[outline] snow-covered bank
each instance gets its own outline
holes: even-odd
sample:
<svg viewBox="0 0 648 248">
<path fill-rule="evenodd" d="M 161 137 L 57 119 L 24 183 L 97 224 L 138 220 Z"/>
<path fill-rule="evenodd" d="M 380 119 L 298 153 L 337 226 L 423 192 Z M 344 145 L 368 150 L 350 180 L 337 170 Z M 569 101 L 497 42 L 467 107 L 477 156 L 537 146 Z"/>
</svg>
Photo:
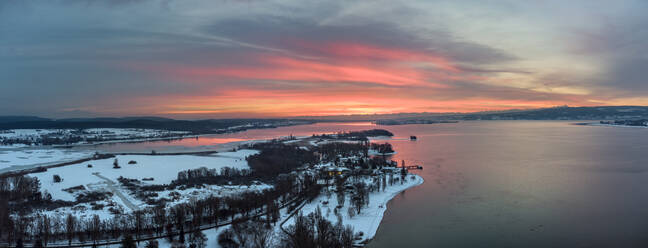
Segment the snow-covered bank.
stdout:
<svg viewBox="0 0 648 248">
<path fill-rule="evenodd" d="M 609 124 L 591 123 L 587 123 L 586 126 L 594 126 L 609 127 L 613 127 L 630 128 L 644 128 L 642 129 L 648 128 L 648 126 L 639 126 L 623 125 Z"/>
<path fill-rule="evenodd" d="M 344 225 L 351 225 L 356 233 L 363 232 L 363 241 L 371 240 L 374 236 L 381 222 L 386 210 L 387 203 L 397 195 L 405 190 L 422 184 L 424 181 L 421 176 L 414 174 L 409 174 L 403 184 L 397 182 L 392 185 L 386 187 L 384 191 L 370 193 L 369 204 L 363 208 L 361 214 L 351 217 L 348 213 L 351 206 L 351 201 L 347 195 L 343 208 L 337 208 L 337 212 L 341 215 Z M 327 219 L 333 223 L 338 222 L 338 217 L 334 213 L 336 208 L 339 204 L 334 193 L 330 195 L 323 194 L 311 202 L 306 204 L 301 210 L 303 215 L 307 215 L 316 211 L 318 207 L 321 209 L 322 213 Z M 284 227 L 288 226 L 294 223 L 294 217 L 286 221 Z M 277 235 L 280 231 L 278 227 Z"/>
<path fill-rule="evenodd" d="M 388 202 L 400 193 L 408 189 L 422 184 L 424 181 L 421 176 L 414 174 L 410 174 L 402 185 L 399 181 L 388 187 L 384 191 L 370 193 L 370 203 L 363 209 L 361 214 L 350 217 L 347 212 L 351 204 L 348 196 L 345 201 L 345 206 L 338 210 L 342 218 L 344 225 L 351 225 L 356 233 L 363 232 L 361 243 L 365 243 L 369 241 L 374 237 L 379 226 L 383 218 Z M 323 216 L 333 223 L 338 221 L 333 209 L 338 205 L 337 198 L 334 193 L 329 196 L 323 194 L 311 202 L 304 205 L 301 209 L 302 214 L 307 215 L 317 210 L 318 206 L 321 209 Z M 290 219 L 287 219 L 290 214 L 286 209 L 282 209 L 280 219 L 274 227 L 274 234 L 270 241 L 274 245 L 271 247 L 281 247 L 281 237 L 283 234 L 280 223 L 284 222 L 283 227 L 288 227 L 294 223 L 295 216 L 291 216 Z M 218 235 L 230 226 L 219 227 L 219 228 L 203 230 L 202 233 L 207 237 L 206 248 L 218 248 L 220 247 L 217 241 Z M 165 248 L 172 247 L 166 238 L 157 239 L 159 243 L 159 247 Z M 144 248 L 145 241 L 139 245 Z M 119 247 L 116 245 L 110 247 Z M 327 202 L 327 204 L 322 203 Z"/>
<path fill-rule="evenodd" d="M 389 156 L 397 154 L 397 152 L 396 151 L 392 152 L 385 153 L 381 153 L 378 151 L 370 149 L 368 152 L 369 155 L 372 156 L 380 156 L 384 155 L 385 156 Z"/>
</svg>

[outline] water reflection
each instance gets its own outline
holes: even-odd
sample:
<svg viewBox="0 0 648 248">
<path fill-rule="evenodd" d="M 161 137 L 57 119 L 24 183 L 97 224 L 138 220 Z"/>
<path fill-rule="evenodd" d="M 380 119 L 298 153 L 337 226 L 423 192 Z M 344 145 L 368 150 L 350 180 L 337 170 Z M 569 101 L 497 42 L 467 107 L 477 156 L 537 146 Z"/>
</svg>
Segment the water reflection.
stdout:
<svg viewBox="0 0 648 248">
<path fill-rule="evenodd" d="M 200 151 L 216 149 L 227 143 L 234 142 L 240 142 L 254 140 L 264 140 L 291 135 L 298 136 L 309 136 L 313 134 L 332 133 L 350 131 L 355 131 L 376 128 L 375 125 L 369 122 L 357 122 L 353 123 L 319 123 L 308 125 L 291 126 L 268 129 L 254 129 L 243 132 L 224 134 L 207 135 L 194 138 L 189 138 L 169 140 L 127 143 L 116 143 L 79 147 L 74 149 L 87 150 L 94 150 L 102 152 L 148 152 L 155 150 L 158 152 L 181 152 Z"/>
</svg>

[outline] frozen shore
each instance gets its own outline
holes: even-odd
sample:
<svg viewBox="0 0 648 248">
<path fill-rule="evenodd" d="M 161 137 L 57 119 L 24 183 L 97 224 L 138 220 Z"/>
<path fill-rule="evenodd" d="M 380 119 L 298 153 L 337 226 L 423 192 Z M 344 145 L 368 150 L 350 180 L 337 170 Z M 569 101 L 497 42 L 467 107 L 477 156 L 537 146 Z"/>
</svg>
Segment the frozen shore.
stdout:
<svg viewBox="0 0 648 248">
<path fill-rule="evenodd" d="M 631 128 L 648 128 L 648 126 L 639 126 L 625 125 L 609 124 L 591 123 L 587 123 L 586 126 L 593 126 L 610 127 L 614 127 Z"/>
<path fill-rule="evenodd" d="M 410 174 L 406 177 L 406 181 L 401 184 L 397 182 L 390 186 L 388 185 L 384 191 L 370 193 L 370 197 L 369 204 L 362 210 L 361 214 L 350 217 L 347 209 L 351 207 L 351 201 L 347 195 L 344 206 L 336 211 L 342 216 L 343 225 L 349 225 L 353 226 L 355 232 L 363 232 L 361 243 L 367 243 L 374 237 L 386 211 L 388 202 L 400 193 L 408 189 L 422 184 L 425 180 L 417 174 Z M 316 211 L 319 206 L 324 217 L 333 223 L 337 223 L 338 219 L 334 209 L 339 205 L 334 193 L 329 196 L 323 194 L 311 202 L 304 205 L 301 210 L 304 216 Z M 286 227 L 294 223 L 294 216 L 283 225 Z M 276 233 L 282 232 L 277 228 Z"/>
</svg>

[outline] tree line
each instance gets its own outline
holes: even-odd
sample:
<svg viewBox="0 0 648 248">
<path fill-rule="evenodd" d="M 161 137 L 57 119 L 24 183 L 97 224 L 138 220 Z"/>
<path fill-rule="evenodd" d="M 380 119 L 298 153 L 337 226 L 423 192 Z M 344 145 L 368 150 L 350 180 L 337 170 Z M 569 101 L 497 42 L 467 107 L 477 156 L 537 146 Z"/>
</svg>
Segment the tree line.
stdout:
<svg viewBox="0 0 648 248">
<path fill-rule="evenodd" d="M 320 189 L 315 182 L 315 178 L 309 177 L 301 178 L 294 176 L 285 176 L 278 178 L 274 188 L 256 192 L 246 192 L 236 196 L 224 197 L 209 196 L 201 199 L 168 207 L 163 204 L 150 208 L 126 214 L 118 214 L 108 219 L 102 219 L 97 214 L 89 218 L 82 218 L 70 213 L 64 216 L 59 215 L 33 214 L 22 213 L 12 214 L 6 208 L 0 208 L 0 242 L 11 245 L 30 243 L 44 245 L 50 243 L 67 241 L 68 245 L 74 242 L 90 242 L 95 243 L 105 240 L 111 240 L 124 238 L 132 234 L 136 240 L 142 237 L 165 237 L 176 243 L 186 243 L 186 236 L 203 226 L 216 224 L 231 221 L 240 221 L 255 217 L 263 216 L 267 224 L 272 224 L 279 219 L 279 207 L 293 200 L 303 200 L 315 198 Z"/>
<path fill-rule="evenodd" d="M 372 129 L 370 130 L 356 131 L 344 132 L 340 132 L 333 134 L 321 134 L 319 135 L 313 134 L 312 137 L 317 137 L 325 139 L 335 139 L 346 140 L 363 141 L 367 141 L 369 137 L 377 137 L 381 136 L 392 137 L 393 133 L 383 129 Z"/>
</svg>

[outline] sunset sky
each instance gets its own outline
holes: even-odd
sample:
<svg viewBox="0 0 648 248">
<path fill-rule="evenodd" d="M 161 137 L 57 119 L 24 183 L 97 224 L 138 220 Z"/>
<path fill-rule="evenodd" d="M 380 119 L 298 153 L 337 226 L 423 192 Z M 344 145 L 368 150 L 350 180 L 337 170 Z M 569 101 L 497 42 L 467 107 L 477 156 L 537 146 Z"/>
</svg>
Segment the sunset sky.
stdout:
<svg viewBox="0 0 648 248">
<path fill-rule="evenodd" d="M 180 118 L 279 117 L 313 115 L 361 114 L 411 112 L 457 112 L 548 107 L 560 105 L 581 106 L 610 105 L 648 105 L 648 1 L 518 1 L 334 1 L 287 0 L 269 1 L 120 0 L 106 1 L 82 0 L 2 0 L 0 6 L 0 115 L 34 115 L 52 117 L 156 115 Z"/>
</svg>

